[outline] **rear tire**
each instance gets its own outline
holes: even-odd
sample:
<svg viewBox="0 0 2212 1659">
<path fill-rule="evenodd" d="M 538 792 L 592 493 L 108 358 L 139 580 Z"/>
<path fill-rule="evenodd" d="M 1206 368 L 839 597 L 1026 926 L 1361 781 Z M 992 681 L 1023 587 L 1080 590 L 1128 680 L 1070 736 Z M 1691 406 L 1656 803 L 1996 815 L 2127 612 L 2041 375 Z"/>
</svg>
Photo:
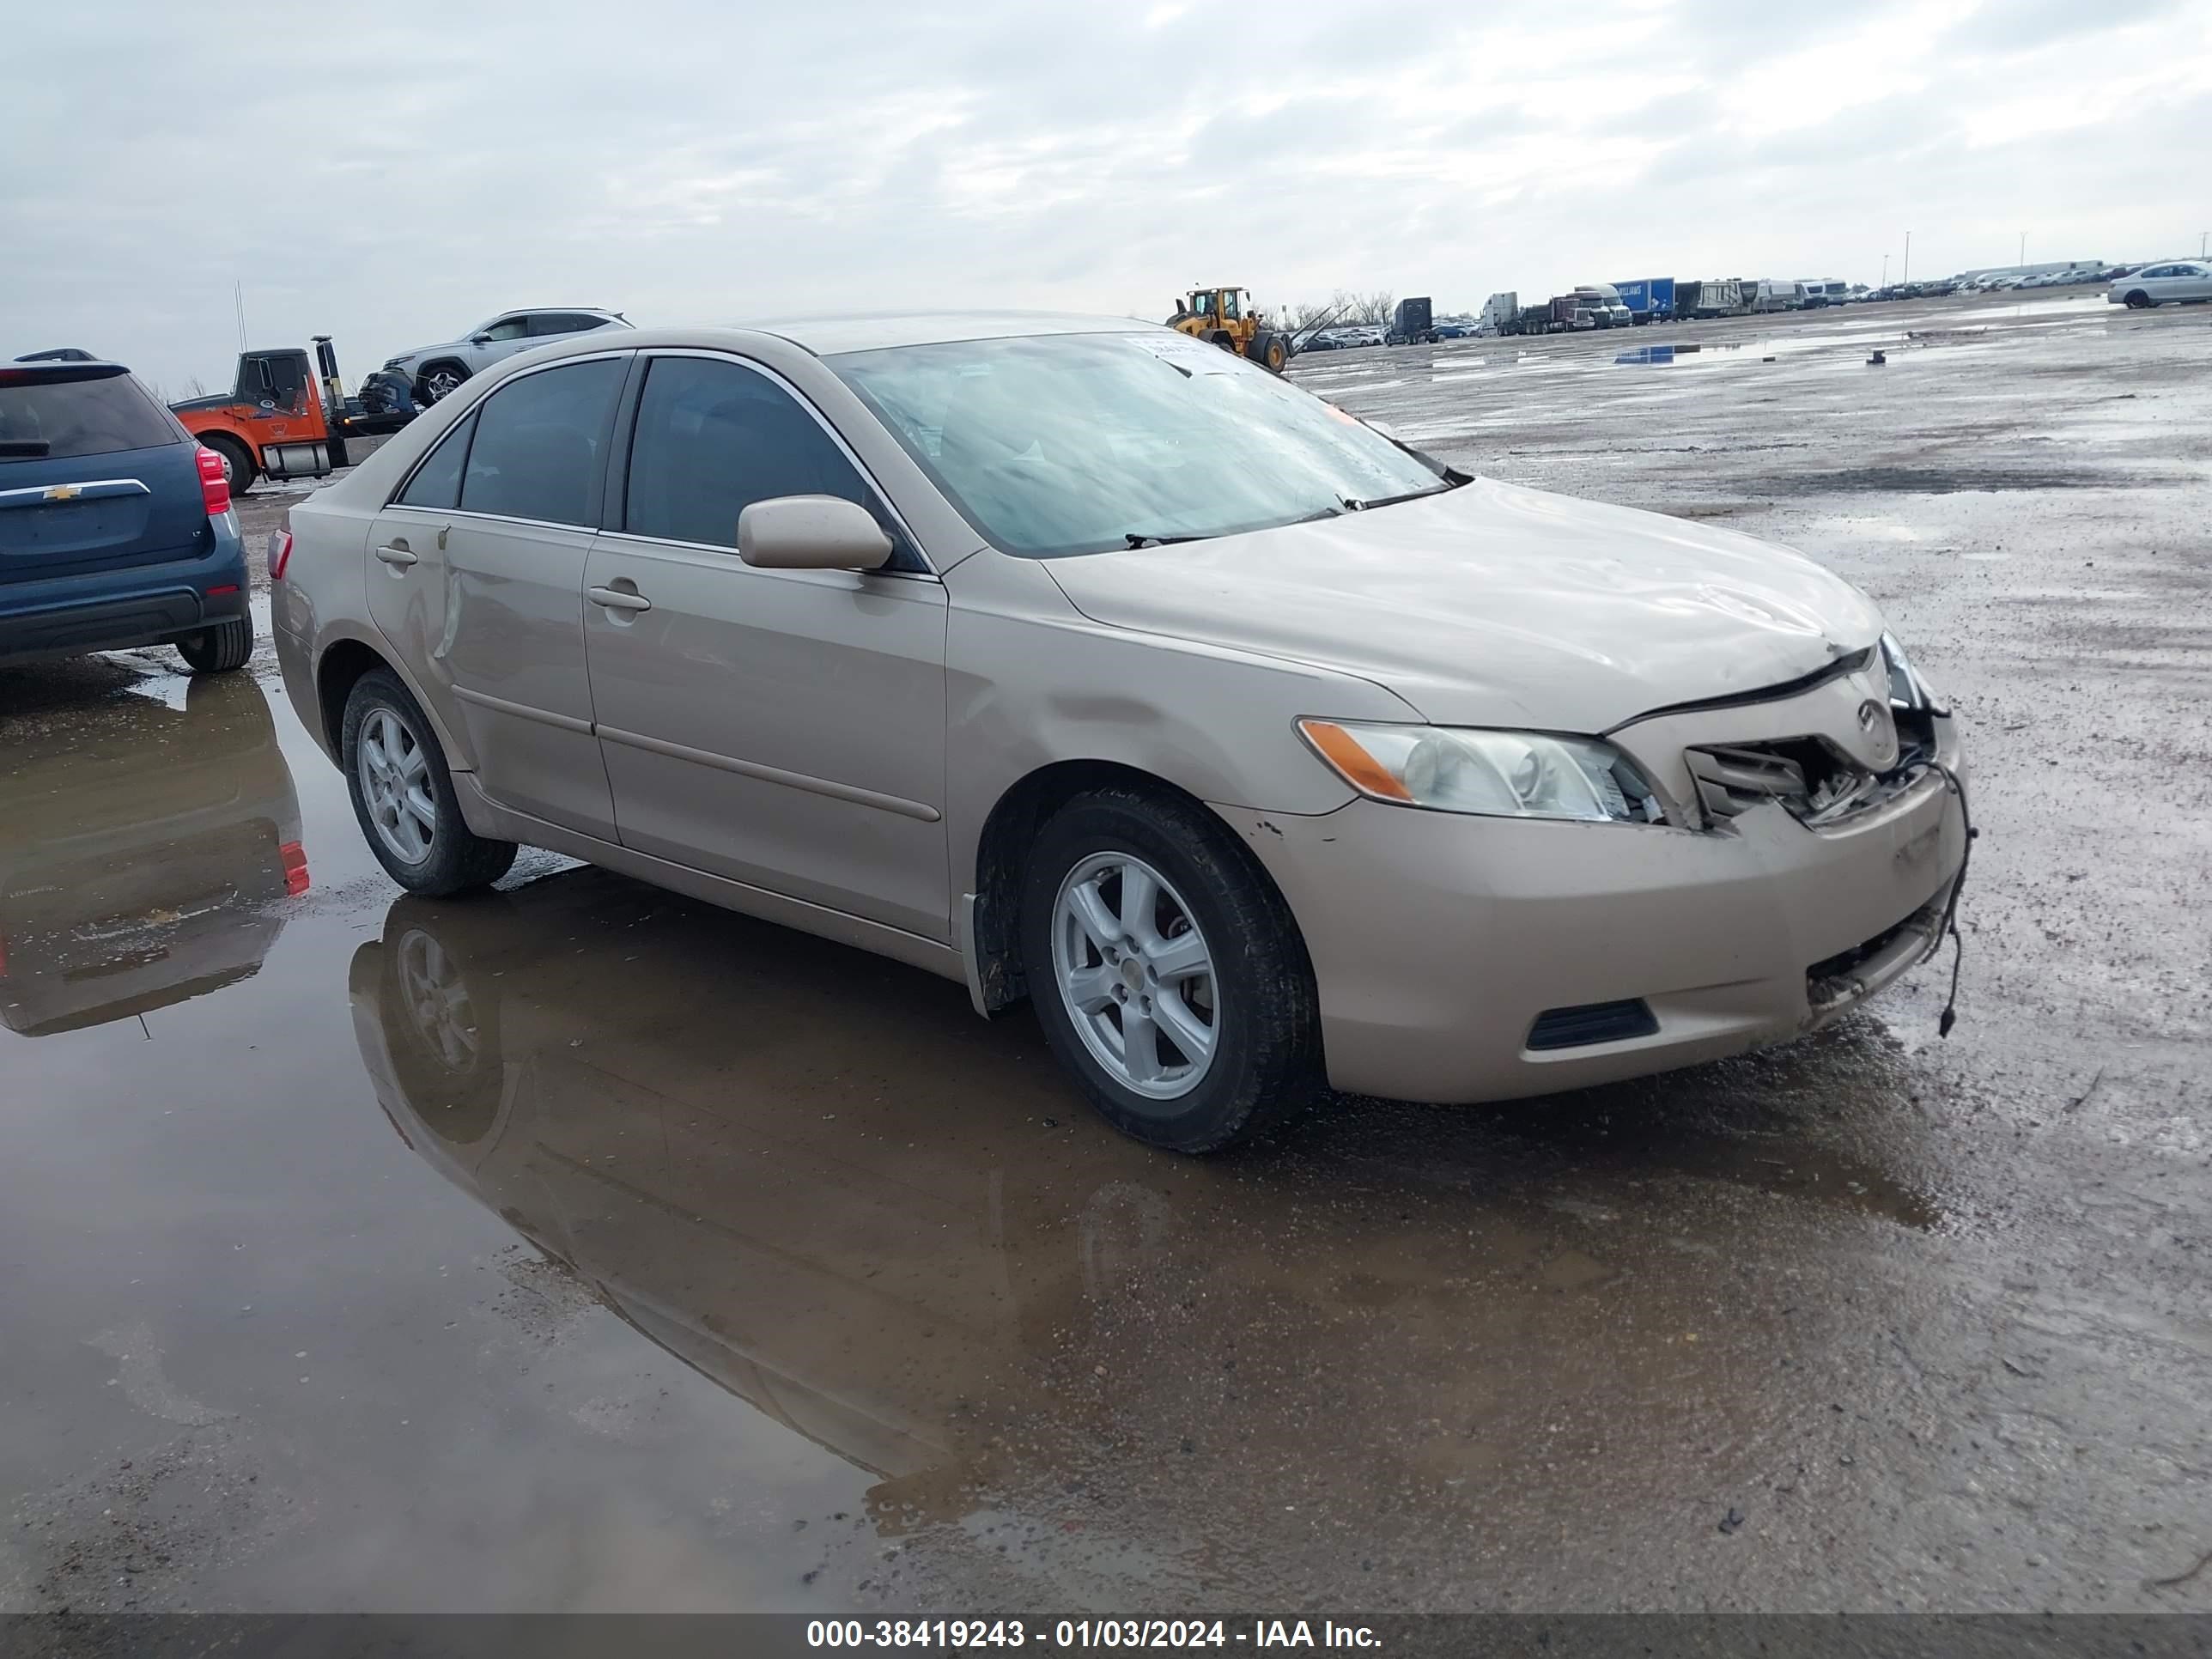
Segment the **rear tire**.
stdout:
<svg viewBox="0 0 2212 1659">
<path fill-rule="evenodd" d="M 177 648 L 188 667 L 196 674 L 230 672 L 243 667 L 252 655 L 254 642 L 252 618 L 248 616 L 228 619 L 188 640 L 177 641 Z"/>
<path fill-rule="evenodd" d="M 1047 1041 L 1101 1115 L 1121 1132 L 1156 1147 L 1194 1153 L 1219 1150 L 1289 1117 L 1318 1094 L 1323 1079 L 1317 993 L 1308 954 L 1286 905 L 1216 817 L 1193 802 L 1117 787 L 1078 796 L 1048 822 L 1034 842 L 1024 875 L 1019 936 L 1025 975 Z M 1156 896 L 1133 901 L 1139 883 L 1157 883 Z"/>
<path fill-rule="evenodd" d="M 465 824 L 441 747 L 427 717 L 396 675 L 380 667 L 362 674 L 348 697 L 342 725 L 342 760 L 356 817 L 372 851 L 393 880 L 410 892 L 434 897 L 449 896 L 487 887 L 507 872 L 517 853 L 515 843 L 478 837 Z"/>
<path fill-rule="evenodd" d="M 212 434 L 199 439 L 202 445 L 215 453 L 222 461 L 230 493 L 234 498 L 241 498 L 257 480 L 258 475 L 252 457 L 244 444 L 234 438 L 220 434 Z"/>
</svg>

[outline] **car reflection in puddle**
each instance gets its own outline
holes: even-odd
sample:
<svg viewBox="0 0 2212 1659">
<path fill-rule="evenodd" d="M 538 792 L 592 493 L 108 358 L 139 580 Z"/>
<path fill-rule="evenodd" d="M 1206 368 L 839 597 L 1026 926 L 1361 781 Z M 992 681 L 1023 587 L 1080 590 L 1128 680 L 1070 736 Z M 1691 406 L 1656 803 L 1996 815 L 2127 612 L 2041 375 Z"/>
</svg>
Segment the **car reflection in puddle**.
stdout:
<svg viewBox="0 0 2212 1659">
<path fill-rule="evenodd" d="M 27 1036 L 76 1030 L 151 1012 L 254 975 L 285 925 L 285 904 L 308 887 L 297 797 L 262 690 L 245 675 L 169 678 L 161 696 L 96 661 L 70 674 L 10 674 L 4 769 L 0 776 L 0 1024 Z"/>
<path fill-rule="evenodd" d="M 1152 1153 L 1094 1123 L 1066 1091 L 1026 1016 L 975 1022 L 957 985 L 583 867 L 465 903 L 402 898 L 351 962 L 349 991 L 359 1046 L 384 1110 L 413 1151 L 573 1273 L 626 1322 L 733 1394 L 878 1477 L 869 1514 L 884 1534 L 1000 1512 L 1025 1490 L 1057 1506 L 1078 1482 L 1091 1500 L 1124 1486 L 1170 1531 L 1180 1522 L 1158 1482 L 1193 1477 L 1225 1504 L 1284 1479 L 1349 1494 L 1420 1488 L 1479 1512 L 1480 1474 L 1519 1468 L 1526 1442 L 1569 1412 L 1592 1427 L 1584 1443 L 1552 1447 L 1546 1482 L 1565 1478 L 1583 1455 L 1643 1464 L 1722 1400 L 1749 1444 L 1796 1396 L 1721 1387 L 1732 1366 L 1772 1364 L 1773 1321 L 1786 1313 L 1807 1352 L 1848 1354 L 1869 1262 L 1938 1220 L 1934 1205 L 1880 1167 L 1804 1147 L 1761 1123 L 1700 1131 L 1656 1103 L 1686 1085 L 1661 1079 L 1504 1115 L 1346 1103 L 1300 1141 L 1203 1161 Z M 1875 1039 L 1845 1032 L 1787 1052 L 1863 1079 Z M 1765 1309 L 1740 1265 L 1765 1253 L 1791 1262 L 1791 1308 Z M 1711 1094 L 1736 1074 L 1708 1067 L 1689 1088 Z M 1825 1273 L 1837 1287 L 1833 1320 L 1815 1307 Z M 1628 1134 L 1624 1110 L 1662 1113 Z"/>
</svg>

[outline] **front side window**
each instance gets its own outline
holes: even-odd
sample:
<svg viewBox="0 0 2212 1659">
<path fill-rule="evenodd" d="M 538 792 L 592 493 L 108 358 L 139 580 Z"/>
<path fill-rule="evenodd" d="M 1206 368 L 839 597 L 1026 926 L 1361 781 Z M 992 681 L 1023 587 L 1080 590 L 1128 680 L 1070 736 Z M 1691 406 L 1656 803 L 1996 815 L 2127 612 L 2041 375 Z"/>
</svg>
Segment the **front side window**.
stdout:
<svg viewBox="0 0 2212 1659">
<path fill-rule="evenodd" d="M 573 364 L 528 374 L 495 391 L 480 409 L 463 477 L 459 507 L 465 511 L 575 526 L 592 525 L 613 408 L 627 363 L 617 357 Z"/>
<path fill-rule="evenodd" d="M 480 331 L 493 343 L 508 343 L 526 337 L 529 320 L 526 315 L 503 319 L 488 325 Z"/>
<path fill-rule="evenodd" d="M 828 360 L 972 524 L 1001 550 L 1034 557 L 1084 554 L 1158 541 L 1204 538 L 1328 516 L 1451 487 L 1452 475 L 1348 415 L 1236 356 L 1166 330 L 976 340 L 846 354 Z"/>
<path fill-rule="evenodd" d="M 475 424 L 473 414 L 456 426 L 419 466 L 398 498 L 395 504 L 434 510 L 452 510 L 459 507 L 463 471 Z"/>
<path fill-rule="evenodd" d="M 652 362 L 641 397 L 632 441 L 623 527 L 632 534 L 734 549 L 739 515 L 752 502 L 794 495 L 830 495 L 867 507 L 900 546 L 890 568 L 915 569 L 920 566 L 852 462 L 807 409 L 768 376 L 730 361 L 667 356 Z"/>
</svg>

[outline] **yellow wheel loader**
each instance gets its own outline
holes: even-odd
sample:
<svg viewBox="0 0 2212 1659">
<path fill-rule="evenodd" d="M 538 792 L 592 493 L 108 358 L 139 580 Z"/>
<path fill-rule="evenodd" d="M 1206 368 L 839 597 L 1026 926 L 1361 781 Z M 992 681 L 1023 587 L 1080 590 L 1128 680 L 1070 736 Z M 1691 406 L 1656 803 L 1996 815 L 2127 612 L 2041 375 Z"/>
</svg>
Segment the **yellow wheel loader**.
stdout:
<svg viewBox="0 0 2212 1659">
<path fill-rule="evenodd" d="M 1265 315 L 1251 306 L 1247 291 L 1240 287 L 1200 288 L 1177 298 L 1175 314 L 1168 319 L 1169 325 L 1185 333 L 1237 353 L 1273 372 L 1280 373 L 1293 352 L 1292 337 L 1269 327 Z"/>
</svg>

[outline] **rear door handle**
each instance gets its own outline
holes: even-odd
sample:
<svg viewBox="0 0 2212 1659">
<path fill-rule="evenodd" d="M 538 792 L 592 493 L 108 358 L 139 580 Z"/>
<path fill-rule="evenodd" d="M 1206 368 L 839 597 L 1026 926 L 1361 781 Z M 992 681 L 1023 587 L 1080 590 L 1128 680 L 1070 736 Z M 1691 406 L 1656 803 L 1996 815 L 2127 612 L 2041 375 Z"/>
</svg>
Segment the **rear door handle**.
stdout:
<svg viewBox="0 0 2212 1659">
<path fill-rule="evenodd" d="M 412 566 L 419 562 L 419 557 L 403 544 L 379 545 L 374 550 L 376 558 L 390 566 L 403 568 Z"/>
<path fill-rule="evenodd" d="M 626 592 L 605 586 L 593 586 L 586 589 L 586 597 L 593 603 L 611 610 L 629 612 L 643 612 L 652 609 L 651 602 L 643 596 L 634 592 Z"/>
</svg>

